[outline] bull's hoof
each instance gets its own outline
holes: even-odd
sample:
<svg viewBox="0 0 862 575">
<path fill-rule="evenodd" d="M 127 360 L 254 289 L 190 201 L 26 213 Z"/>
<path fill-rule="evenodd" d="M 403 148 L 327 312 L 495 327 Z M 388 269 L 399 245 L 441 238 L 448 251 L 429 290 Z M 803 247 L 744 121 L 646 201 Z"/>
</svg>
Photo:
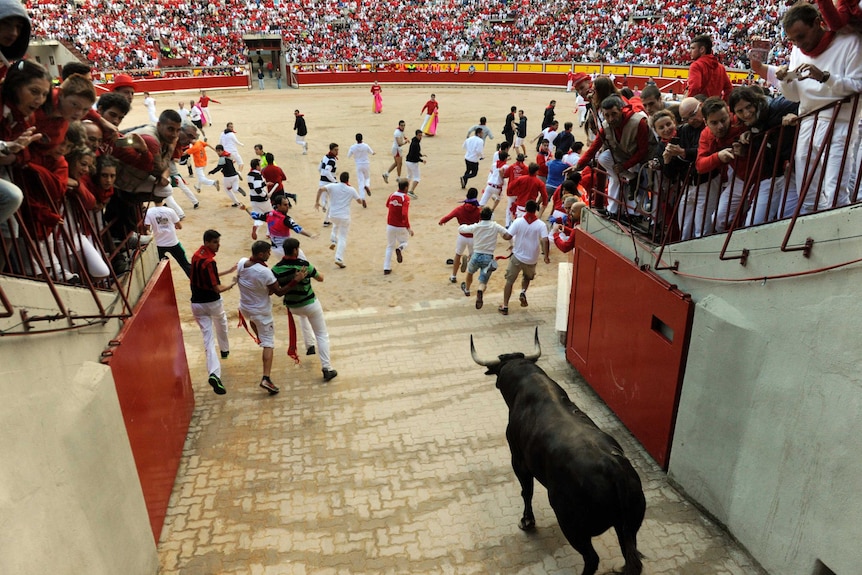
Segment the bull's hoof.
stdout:
<svg viewBox="0 0 862 575">
<path fill-rule="evenodd" d="M 522 518 L 519 523 L 519 529 L 526 531 L 531 531 L 535 530 L 535 520 Z"/>
</svg>

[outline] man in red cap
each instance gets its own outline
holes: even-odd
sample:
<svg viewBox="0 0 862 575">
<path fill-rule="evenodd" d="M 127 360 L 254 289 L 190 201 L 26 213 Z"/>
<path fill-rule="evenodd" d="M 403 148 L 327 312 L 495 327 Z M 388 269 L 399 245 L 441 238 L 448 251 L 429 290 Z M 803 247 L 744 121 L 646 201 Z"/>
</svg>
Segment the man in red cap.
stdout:
<svg viewBox="0 0 862 575">
<path fill-rule="evenodd" d="M 120 93 L 129 101 L 130 105 L 133 101 L 135 93 L 135 86 L 133 78 L 126 74 L 118 74 L 114 76 L 114 81 L 112 87 L 112 91 Z"/>
<path fill-rule="evenodd" d="M 588 108 L 591 108 L 591 97 L 593 90 L 593 84 L 591 78 L 587 73 L 579 72 L 572 75 L 572 85 L 577 93 L 577 111 L 579 119 L 579 126 L 583 126 L 585 122 Z"/>
</svg>

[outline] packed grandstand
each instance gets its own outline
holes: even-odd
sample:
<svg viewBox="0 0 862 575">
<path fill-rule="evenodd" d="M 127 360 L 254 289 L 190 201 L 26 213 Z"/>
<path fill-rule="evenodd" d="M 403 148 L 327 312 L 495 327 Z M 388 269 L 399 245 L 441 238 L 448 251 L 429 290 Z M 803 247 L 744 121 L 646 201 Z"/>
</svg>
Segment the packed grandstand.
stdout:
<svg viewBox="0 0 862 575">
<path fill-rule="evenodd" d="M 87 0 L 70 4 L 34 0 L 27 3 L 33 23 L 33 37 L 65 40 L 74 44 L 98 70 L 158 68 L 160 56 L 187 60 L 192 66 L 216 66 L 245 64 L 247 60 L 243 34 L 280 34 L 291 49 L 287 59 L 298 62 L 503 60 L 508 61 L 588 61 L 680 65 L 689 64 L 688 42 L 679 41 L 705 32 L 714 38 L 716 52 L 728 68 L 748 68 L 747 51 L 755 37 L 773 41 L 771 62 L 782 64 L 789 50 L 780 33 L 780 18 L 788 5 L 776 0 L 740 0 L 730 3 L 670 0 L 632 3 L 622 0 L 574 1 L 566 0 L 501 2 L 494 0 L 433 0 L 421 2 L 371 0 L 346 2 L 261 0 L 208 2 Z"/>
</svg>

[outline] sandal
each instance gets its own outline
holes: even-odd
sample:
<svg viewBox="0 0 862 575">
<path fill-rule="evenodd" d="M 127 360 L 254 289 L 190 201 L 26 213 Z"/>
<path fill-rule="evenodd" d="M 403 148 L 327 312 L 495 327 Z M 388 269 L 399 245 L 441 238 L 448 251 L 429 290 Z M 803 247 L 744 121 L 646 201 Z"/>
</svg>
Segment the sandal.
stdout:
<svg viewBox="0 0 862 575">
<path fill-rule="evenodd" d="M 502 315 L 507 316 L 509 312 L 508 309 L 508 307 L 500 306 L 498 308 L 498 312 Z"/>
</svg>

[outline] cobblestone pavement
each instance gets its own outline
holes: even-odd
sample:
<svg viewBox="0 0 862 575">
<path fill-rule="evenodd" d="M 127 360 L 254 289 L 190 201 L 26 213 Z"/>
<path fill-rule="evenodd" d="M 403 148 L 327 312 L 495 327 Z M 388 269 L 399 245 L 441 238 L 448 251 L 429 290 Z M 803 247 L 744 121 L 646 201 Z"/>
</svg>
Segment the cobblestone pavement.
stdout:
<svg viewBox="0 0 862 575">
<path fill-rule="evenodd" d="M 493 381 L 470 357 L 469 334 L 474 334 L 482 357 L 531 349 L 533 329 L 538 325 L 544 353 L 538 362 L 596 423 L 619 440 L 642 477 L 647 499 L 646 518 L 637 538 L 647 574 L 722 575 L 763 574 L 750 557 L 670 486 L 665 476 L 566 361 L 554 327 L 554 287 L 531 288 L 530 308 L 514 307 L 507 318 L 497 314 L 494 296 L 480 312 L 465 298 L 418 303 L 404 307 L 330 313 L 327 318 L 338 377 L 325 385 L 316 356 L 304 357 L 301 367 L 288 366 L 279 347 L 273 379 L 283 392 L 273 398 L 257 387 L 260 351 L 232 330 L 232 355 L 223 365 L 227 396 L 214 396 L 202 378 L 202 358 L 195 352 L 200 336 L 194 323 L 183 326 L 191 342 L 188 360 L 196 381 L 197 405 L 159 547 L 162 574 L 535 574 L 579 574 L 584 564 L 560 532 L 543 488 L 537 484 L 534 502 L 538 530 L 528 535 L 516 527 L 523 507 L 505 439 L 507 408 Z M 600 575 L 624 565 L 613 531 L 593 540 L 601 560 Z M 285 319 L 276 320 L 279 343 L 286 332 Z"/>
</svg>

